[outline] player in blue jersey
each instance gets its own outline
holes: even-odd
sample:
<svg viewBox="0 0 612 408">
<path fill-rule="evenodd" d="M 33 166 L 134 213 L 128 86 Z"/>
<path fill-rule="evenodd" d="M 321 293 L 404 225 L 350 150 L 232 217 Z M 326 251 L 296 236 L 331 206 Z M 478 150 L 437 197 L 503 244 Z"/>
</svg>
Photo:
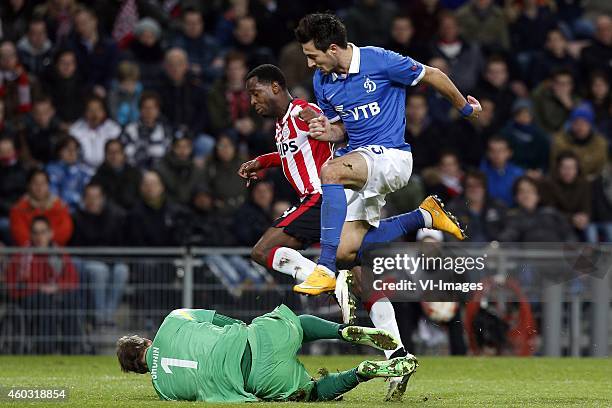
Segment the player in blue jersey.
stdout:
<svg viewBox="0 0 612 408">
<path fill-rule="evenodd" d="M 309 121 L 310 136 L 316 139 L 334 142 L 344 141 L 347 134 L 348 145 L 336 152 L 336 157 L 325 164 L 320 173 L 323 195 L 321 214 L 321 255 L 317 266 L 304 282 L 294 287 L 295 292 L 312 295 L 334 290 L 336 286 L 336 259 L 346 262 L 355 261 L 359 253 L 372 242 L 381 242 L 396 237 L 398 231 L 411 231 L 420 228 L 432 228 L 447 232 L 461 240 L 466 238 L 455 218 L 443 208 L 443 204 L 435 197 L 427 197 L 415 211 L 386 220 L 380 221 L 381 208 L 385 205 L 385 195 L 406 186 L 412 171 L 412 155 L 410 146 L 404 141 L 406 87 L 426 83 L 448 98 L 465 118 L 477 117 L 482 109 L 478 101 L 469 95 L 466 99 L 447 76 L 439 70 L 422 64 L 409 57 L 377 47 L 359 47 L 347 41 L 346 29 L 337 17 L 330 14 L 309 14 L 301 20 L 295 32 L 304 52 L 309 67 L 316 67 L 313 83 L 317 103 L 324 114 Z M 387 327 L 393 334 L 397 329 L 393 308 L 390 302 L 377 302 L 378 308 L 369 312 L 376 327 Z M 408 377 L 392 383 L 386 399 L 399 399 L 405 390 Z M 396 353 L 405 353 L 402 347 Z"/>
<path fill-rule="evenodd" d="M 410 146 L 404 141 L 406 87 L 426 83 L 448 98 L 464 117 L 476 117 L 481 110 L 479 102 L 469 95 L 467 101 L 447 76 L 439 70 L 422 64 L 409 57 L 377 47 L 359 47 L 347 42 L 346 29 L 336 16 L 329 14 L 309 14 L 301 20 L 296 31 L 296 37 L 301 44 L 309 66 L 316 67 L 313 82 L 317 103 L 325 114 L 309 121 L 310 137 L 339 143 L 348 135 L 348 146 L 336 152 L 336 158 L 328 162 L 321 170 L 323 197 L 321 223 L 321 255 L 318 265 L 306 281 L 294 288 L 299 293 L 316 294 L 331 290 L 335 287 L 336 257 L 344 261 L 354 260 L 371 228 L 388 229 L 380 223 L 380 212 L 385 202 L 386 194 L 405 187 L 412 172 L 412 155 Z M 405 214 L 401 221 L 410 225 L 409 231 L 420 228 L 435 228 L 449 233 L 460 239 L 466 238 L 457 222 L 443 209 L 443 205 L 435 198 L 429 196 L 416 211 Z"/>
</svg>

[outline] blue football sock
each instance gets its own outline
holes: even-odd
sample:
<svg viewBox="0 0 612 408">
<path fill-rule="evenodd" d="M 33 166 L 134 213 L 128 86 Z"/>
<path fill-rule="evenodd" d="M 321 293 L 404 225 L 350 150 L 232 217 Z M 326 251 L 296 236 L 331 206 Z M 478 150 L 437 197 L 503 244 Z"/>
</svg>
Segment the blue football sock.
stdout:
<svg viewBox="0 0 612 408">
<path fill-rule="evenodd" d="M 346 217 L 347 207 L 347 203 L 343 185 L 339 184 L 322 184 L 323 197 L 321 208 L 321 255 L 318 263 L 326 267 L 335 273 L 336 270 L 336 255 L 344 222 Z"/>
<path fill-rule="evenodd" d="M 407 213 L 381 220 L 378 228 L 371 228 L 365 235 L 358 253 L 357 258 L 361 259 L 363 253 L 369 246 L 380 243 L 390 242 L 404 235 L 425 227 L 425 223 L 421 210 L 417 209 Z"/>
</svg>

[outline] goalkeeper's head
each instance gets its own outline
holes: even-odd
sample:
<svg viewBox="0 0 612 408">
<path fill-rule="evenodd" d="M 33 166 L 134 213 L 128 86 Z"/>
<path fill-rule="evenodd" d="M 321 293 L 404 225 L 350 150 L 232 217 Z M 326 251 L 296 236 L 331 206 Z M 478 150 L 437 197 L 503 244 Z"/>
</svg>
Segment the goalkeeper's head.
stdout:
<svg viewBox="0 0 612 408">
<path fill-rule="evenodd" d="M 152 343 L 151 339 L 144 338 L 137 335 L 122 336 L 117 342 L 117 351 L 116 351 L 119 363 L 123 372 L 133 372 L 143 374 L 147 373 L 148 369 L 145 357 L 146 351 Z"/>
</svg>

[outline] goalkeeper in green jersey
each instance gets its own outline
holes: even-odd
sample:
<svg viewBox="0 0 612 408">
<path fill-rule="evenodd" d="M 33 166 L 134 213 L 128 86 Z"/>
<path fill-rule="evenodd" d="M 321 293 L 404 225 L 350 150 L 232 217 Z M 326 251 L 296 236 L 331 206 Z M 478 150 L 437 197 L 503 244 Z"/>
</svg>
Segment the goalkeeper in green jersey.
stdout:
<svg viewBox="0 0 612 408">
<path fill-rule="evenodd" d="M 323 401 L 332 400 L 363 382 L 375 377 L 397 377 L 412 373 L 419 366 L 413 355 L 382 361 L 365 361 L 352 370 L 326 375 L 315 381 L 297 358 L 297 353 L 303 343 L 323 339 L 336 339 L 386 350 L 397 349 L 398 342 L 392 335 L 381 329 L 342 325 L 310 315 L 297 316 L 284 304 L 271 312 L 256 318 L 248 325 L 241 321 L 205 309 L 180 309 L 172 311 L 164 320 L 153 341 L 135 335 L 121 337 L 117 343 L 117 355 L 123 372 L 150 373 L 153 386 L 161 399 L 218 402 L 281 401 Z"/>
</svg>

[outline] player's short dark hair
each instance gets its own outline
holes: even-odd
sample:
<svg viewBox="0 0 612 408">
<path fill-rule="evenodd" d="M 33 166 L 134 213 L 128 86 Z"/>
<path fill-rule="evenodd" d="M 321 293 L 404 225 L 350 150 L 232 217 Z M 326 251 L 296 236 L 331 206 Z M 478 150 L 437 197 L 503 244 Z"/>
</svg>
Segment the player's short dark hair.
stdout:
<svg viewBox="0 0 612 408">
<path fill-rule="evenodd" d="M 346 28 L 339 18 L 332 14 L 322 13 L 316 13 L 307 15 L 301 19 L 294 33 L 298 42 L 302 44 L 306 43 L 312 40 L 316 49 L 323 51 L 327 51 L 331 44 L 335 44 L 342 48 L 347 48 L 347 33 Z"/>
<path fill-rule="evenodd" d="M 118 339 L 116 346 L 117 347 L 116 352 L 121 369 L 124 372 L 134 372 L 142 374 L 147 373 L 148 371 L 147 365 L 142 363 L 142 355 L 149 344 L 146 339 L 137 335 L 132 335 L 128 336 L 124 336 Z"/>
<path fill-rule="evenodd" d="M 264 64 L 258 66 L 249 72 L 246 77 L 247 81 L 252 78 L 256 77 L 258 82 L 267 84 L 271 84 L 273 82 L 277 82 L 282 89 L 286 89 L 286 79 L 282 71 L 277 66 L 270 64 Z"/>
</svg>

